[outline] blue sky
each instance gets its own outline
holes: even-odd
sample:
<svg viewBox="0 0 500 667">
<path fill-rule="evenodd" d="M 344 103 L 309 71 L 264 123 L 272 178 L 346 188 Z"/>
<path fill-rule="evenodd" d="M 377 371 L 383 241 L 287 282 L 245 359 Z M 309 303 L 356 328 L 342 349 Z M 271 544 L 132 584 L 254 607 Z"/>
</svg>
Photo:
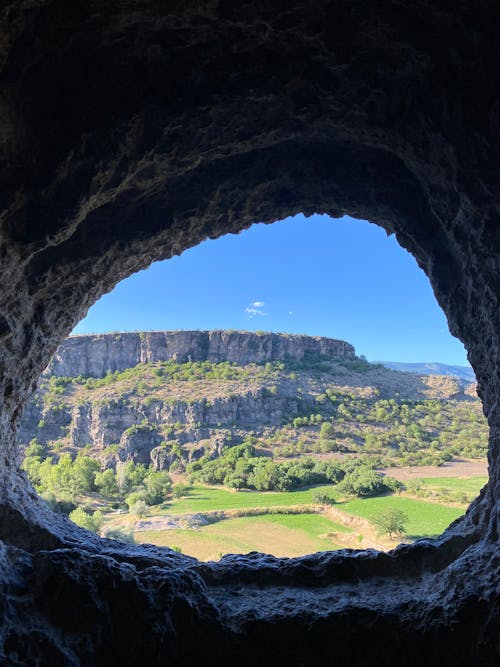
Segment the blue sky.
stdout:
<svg viewBox="0 0 500 667">
<path fill-rule="evenodd" d="M 364 354 L 369 360 L 430 361 L 462 365 L 467 363 L 463 345 L 449 333 L 446 320 L 434 297 L 428 280 L 413 258 L 379 227 L 370 223 L 349 218 L 335 219 L 319 215 L 308 218 L 300 215 L 271 225 L 256 224 L 242 233 L 207 241 L 168 261 L 159 262 L 121 282 L 113 291 L 99 300 L 75 329 L 74 333 L 141 330 L 226 328 L 252 330 L 265 330 L 328 336 L 347 340 L 354 345 L 358 354 Z"/>
</svg>

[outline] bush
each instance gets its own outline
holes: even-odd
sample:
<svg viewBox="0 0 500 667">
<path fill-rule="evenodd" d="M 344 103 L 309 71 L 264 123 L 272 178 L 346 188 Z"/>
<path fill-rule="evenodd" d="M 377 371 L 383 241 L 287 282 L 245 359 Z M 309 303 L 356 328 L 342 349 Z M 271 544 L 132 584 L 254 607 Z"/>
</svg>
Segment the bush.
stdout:
<svg viewBox="0 0 500 667">
<path fill-rule="evenodd" d="M 335 432 L 332 423 L 328 422 L 324 422 L 321 424 L 320 431 L 320 438 L 323 440 L 328 440 L 332 438 Z"/>
<path fill-rule="evenodd" d="M 190 490 L 191 490 L 191 486 L 187 484 L 176 484 L 172 489 L 172 494 L 174 498 L 179 499 L 187 495 Z"/>
<path fill-rule="evenodd" d="M 136 491 L 131 493 L 125 498 L 125 502 L 130 510 L 132 506 L 136 504 L 139 500 L 144 500 L 144 492 L 145 491 L 141 490 L 140 491 Z"/>
<path fill-rule="evenodd" d="M 324 505 L 332 505 L 336 503 L 336 502 L 335 498 L 324 492 L 317 492 L 313 495 L 313 499 L 314 503 Z"/>
<path fill-rule="evenodd" d="M 399 493 L 405 489 L 405 485 L 400 481 L 395 478 L 388 476 L 383 476 L 383 483 L 387 489 L 395 493 Z"/>
<path fill-rule="evenodd" d="M 149 511 L 146 504 L 143 500 L 139 500 L 133 504 L 130 508 L 130 513 L 135 516 L 142 518 L 147 516 Z"/>
<path fill-rule="evenodd" d="M 113 527 L 115 528 L 110 528 L 104 531 L 104 537 L 108 539 L 112 539 L 132 544 L 135 543 L 134 535 L 131 529 L 122 528 L 118 527 Z"/>
</svg>

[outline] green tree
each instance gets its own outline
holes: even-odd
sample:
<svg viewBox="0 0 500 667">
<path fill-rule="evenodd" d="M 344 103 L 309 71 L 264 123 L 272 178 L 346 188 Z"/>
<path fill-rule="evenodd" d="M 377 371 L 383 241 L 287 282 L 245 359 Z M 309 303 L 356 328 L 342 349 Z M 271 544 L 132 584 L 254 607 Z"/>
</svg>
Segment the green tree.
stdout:
<svg viewBox="0 0 500 667">
<path fill-rule="evenodd" d="M 95 485 L 101 494 L 107 496 L 113 496 L 118 494 L 119 490 L 117 482 L 115 472 L 111 469 L 107 469 L 102 472 L 98 472 L 95 476 Z"/>
<path fill-rule="evenodd" d="M 117 464 L 116 471 L 118 485 L 121 493 L 125 494 L 129 493 L 138 487 L 141 487 L 148 472 L 146 466 L 142 464 L 135 464 L 132 460 L 125 463 Z"/>
<path fill-rule="evenodd" d="M 388 508 L 375 516 L 373 522 L 378 528 L 380 533 L 388 534 L 390 538 L 397 536 L 403 536 L 406 532 L 406 527 L 408 520 L 408 516 L 401 510 L 397 508 Z"/>
<path fill-rule="evenodd" d="M 79 526 L 92 532 L 99 533 L 100 530 L 104 521 L 102 513 L 98 510 L 93 513 L 86 512 L 82 507 L 77 507 L 74 511 L 69 514 L 69 519 Z"/>
<path fill-rule="evenodd" d="M 144 488 L 145 486 L 144 500 L 147 505 L 154 505 L 164 501 L 171 491 L 172 485 L 170 477 L 166 471 L 150 471 L 144 479 Z"/>
<path fill-rule="evenodd" d="M 100 464 L 95 460 L 78 452 L 72 466 L 72 474 L 75 486 L 78 490 L 78 493 L 83 493 L 95 490 L 95 476 L 100 470 Z"/>
</svg>

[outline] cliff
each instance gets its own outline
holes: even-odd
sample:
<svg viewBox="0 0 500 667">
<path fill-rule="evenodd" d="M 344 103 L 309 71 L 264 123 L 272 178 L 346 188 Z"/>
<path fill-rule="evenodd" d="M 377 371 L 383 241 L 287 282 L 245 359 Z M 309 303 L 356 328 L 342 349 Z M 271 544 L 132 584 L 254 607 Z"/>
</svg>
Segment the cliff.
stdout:
<svg viewBox="0 0 500 667">
<path fill-rule="evenodd" d="M 390 370 L 355 357 L 353 346 L 342 341 L 325 338 L 267 333 L 263 334 L 227 331 L 189 331 L 110 334 L 71 337 L 60 347 L 21 419 L 19 441 L 24 446 L 34 437 L 54 455 L 86 449 L 107 468 L 128 460 L 154 465 L 155 469 L 169 469 L 174 462 L 181 467 L 205 454 L 217 457 L 225 446 L 242 442 L 247 437 L 257 438 L 269 455 L 283 449 L 289 455 L 310 452 L 363 450 L 368 428 L 373 439 L 380 441 L 382 454 L 393 440 L 401 440 L 401 433 L 381 426 L 378 419 L 387 417 L 384 400 L 397 396 L 400 401 L 420 402 L 414 419 L 427 412 L 427 399 L 445 401 L 446 420 L 460 425 L 468 423 L 481 408 L 471 389 L 467 394 L 456 378 L 440 376 L 422 376 Z M 321 437 L 321 421 L 335 423 L 335 440 Z M 449 440 L 455 442 L 459 434 L 450 431 Z M 430 431 L 427 438 L 436 438 Z"/>
<path fill-rule="evenodd" d="M 241 365 L 291 359 L 299 361 L 308 356 L 325 356 L 333 358 L 355 359 L 355 348 L 347 342 L 329 338 L 300 335 L 215 330 L 211 331 L 174 331 L 142 332 L 71 336 L 60 346 L 45 373 L 60 377 L 102 377 L 108 372 L 122 371 L 135 366 L 139 363 L 151 363 L 172 360 L 182 363 L 187 361 L 234 362 Z"/>
</svg>

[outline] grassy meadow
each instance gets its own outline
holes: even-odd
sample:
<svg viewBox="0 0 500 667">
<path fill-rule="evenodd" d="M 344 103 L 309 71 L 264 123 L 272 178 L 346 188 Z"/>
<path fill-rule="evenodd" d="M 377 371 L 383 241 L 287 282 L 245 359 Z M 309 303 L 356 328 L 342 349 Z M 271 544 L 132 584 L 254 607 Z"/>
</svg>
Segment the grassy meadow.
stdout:
<svg viewBox="0 0 500 667">
<path fill-rule="evenodd" d="M 134 530 L 135 541 L 177 548 L 186 554 L 205 560 L 216 560 L 226 553 L 244 553 L 258 551 L 279 556 L 292 557 L 314 552 L 344 548 L 391 548 L 401 541 L 410 541 L 424 537 L 437 537 L 451 523 L 465 512 L 467 504 L 416 498 L 408 493 L 392 494 L 371 498 L 340 498 L 333 484 L 291 492 L 232 491 L 221 488 L 198 485 L 190 488 L 184 497 L 151 509 L 151 515 L 143 520 L 147 522 L 158 517 L 174 517 L 181 519 L 196 514 L 223 512 L 226 517 L 196 528 L 178 528 L 163 530 Z M 422 488 L 477 494 L 488 479 L 482 476 L 469 478 L 451 477 L 432 477 L 419 480 Z M 379 535 L 373 522 L 379 513 L 389 508 L 401 509 L 407 517 L 405 536 L 401 540 Z M 332 508 L 318 506 L 315 501 L 318 492 L 326 492 L 336 500 Z M 300 512 L 302 508 L 309 513 L 286 514 L 294 508 Z M 244 516 L 254 510 L 264 512 L 256 516 Z M 132 519 L 127 515 L 121 518 L 122 523 Z"/>
</svg>

